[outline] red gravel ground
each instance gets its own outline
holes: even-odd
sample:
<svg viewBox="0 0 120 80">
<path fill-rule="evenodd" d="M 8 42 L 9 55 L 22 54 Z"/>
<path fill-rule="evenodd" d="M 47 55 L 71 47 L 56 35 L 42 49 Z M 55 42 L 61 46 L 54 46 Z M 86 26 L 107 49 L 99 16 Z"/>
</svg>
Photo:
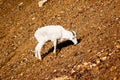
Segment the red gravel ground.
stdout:
<svg viewBox="0 0 120 80">
<path fill-rule="evenodd" d="M 38 0 L 0 0 L 0 80 L 120 80 L 120 0 L 48 0 L 42 7 L 38 7 Z M 79 43 L 75 46 L 72 45 L 72 42 L 68 41 L 58 44 L 58 54 L 57 56 L 52 53 L 53 47 L 51 42 L 46 43 L 42 49 L 42 54 L 43 60 L 41 61 L 34 57 L 34 49 L 37 43 L 36 39 L 34 37 L 34 33 L 37 28 L 47 25 L 52 25 L 50 24 L 57 25 L 62 25 L 66 29 L 70 30 L 74 30 L 77 32 L 77 36 Z"/>
</svg>

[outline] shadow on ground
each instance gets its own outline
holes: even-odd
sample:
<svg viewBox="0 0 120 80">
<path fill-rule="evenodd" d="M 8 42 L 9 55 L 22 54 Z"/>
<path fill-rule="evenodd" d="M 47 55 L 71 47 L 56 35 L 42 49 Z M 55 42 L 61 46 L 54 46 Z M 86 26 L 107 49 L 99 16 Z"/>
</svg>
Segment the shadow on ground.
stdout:
<svg viewBox="0 0 120 80">
<path fill-rule="evenodd" d="M 63 42 L 58 44 L 57 47 L 57 54 L 55 55 L 59 55 L 58 54 L 61 50 L 62 48 L 72 45 L 74 45 L 73 42 L 68 40 L 69 41 L 65 41 Z M 42 55 L 43 60 L 45 56 L 46 56 L 53 51 L 54 47 L 50 48 L 52 49 L 48 49 L 50 50 L 46 53 Z M 78 43 L 78 45 L 81 41 L 81 39 L 77 39 Z"/>
</svg>

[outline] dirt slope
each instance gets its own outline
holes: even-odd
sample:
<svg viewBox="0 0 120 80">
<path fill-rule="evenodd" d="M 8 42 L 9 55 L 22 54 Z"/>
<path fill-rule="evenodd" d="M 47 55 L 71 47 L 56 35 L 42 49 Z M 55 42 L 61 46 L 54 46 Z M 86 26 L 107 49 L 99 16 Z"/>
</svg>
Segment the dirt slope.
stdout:
<svg viewBox="0 0 120 80">
<path fill-rule="evenodd" d="M 49 0 L 45 3 L 43 7 L 38 7 L 38 0 L 0 0 L 0 80 L 120 80 L 120 23 L 120 0 Z M 67 41 L 60 44 L 58 44 L 58 54 L 56 57 L 52 52 L 53 46 L 51 42 L 46 43 L 42 50 L 43 62 L 34 57 L 34 49 L 37 43 L 33 36 L 36 29 L 43 26 L 52 24 L 58 24 L 69 30 L 74 30 L 77 32 L 77 36 L 79 43 L 74 47 L 71 42 Z"/>
</svg>

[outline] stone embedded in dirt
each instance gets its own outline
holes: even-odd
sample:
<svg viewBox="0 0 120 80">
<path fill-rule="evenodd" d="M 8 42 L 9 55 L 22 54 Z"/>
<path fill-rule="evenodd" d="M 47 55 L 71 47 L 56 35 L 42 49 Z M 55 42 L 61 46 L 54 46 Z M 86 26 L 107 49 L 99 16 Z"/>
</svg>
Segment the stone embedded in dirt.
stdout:
<svg viewBox="0 0 120 80">
<path fill-rule="evenodd" d="M 61 55 L 60 58 L 63 58 L 64 56 L 65 55 Z"/>
<path fill-rule="evenodd" d="M 83 65 L 78 65 L 76 68 L 76 70 L 79 70 L 82 66 Z"/>
<path fill-rule="evenodd" d="M 62 76 L 57 78 L 51 79 L 54 80 L 71 80 L 71 78 L 67 76 L 63 75 L 65 76 Z"/>
<path fill-rule="evenodd" d="M 119 20 L 120 18 L 118 17 L 117 16 L 116 20 Z"/>
<path fill-rule="evenodd" d="M 60 11 L 61 12 L 58 12 L 62 14 L 66 12 L 64 11 Z"/>
<path fill-rule="evenodd" d="M 95 67 L 97 65 L 93 63 L 93 64 L 90 65 L 93 67 Z"/>
<path fill-rule="evenodd" d="M 100 60 L 105 61 L 107 59 L 106 55 L 105 57 L 101 57 Z"/>
<path fill-rule="evenodd" d="M 21 76 L 23 76 L 23 73 L 18 74 Z"/>
<path fill-rule="evenodd" d="M 87 66 L 91 64 L 91 62 L 85 62 L 83 63 L 85 67 L 86 66 Z"/>
<path fill-rule="evenodd" d="M 46 1 L 47 3 L 47 0 L 40 0 L 38 3 L 39 7 L 42 7 L 43 6 Z"/>
<path fill-rule="evenodd" d="M 21 2 L 17 5 L 19 6 L 23 5 L 23 2 Z"/>
<path fill-rule="evenodd" d="M 61 20 L 63 18 L 61 17 L 57 17 L 57 19 Z"/>
<path fill-rule="evenodd" d="M 98 65 L 100 63 L 100 59 L 97 59 L 96 62 Z"/>
<path fill-rule="evenodd" d="M 12 36 L 15 38 L 18 36 L 16 35 Z"/>
<path fill-rule="evenodd" d="M 68 64 L 67 67 L 70 68 L 72 67 L 72 64 Z"/>
<path fill-rule="evenodd" d="M 99 52 L 98 51 L 97 56 L 102 57 L 109 55 L 108 52 Z"/>
<path fill-rule="evenodd" d="M 86 66 L 89 64 L 86 62 L 82 63 Z"/>
<path fill-rule="evenodd" d="M 95 55 L 100 56 L 101 54 L 101 52 L 99 52 Z"/>
<path fill-rule="evenodd" d="M 53 73 L 57 72 L 57 70 L 54 70 Z"/>
<path fill-rule="evenodd" d="M 86 10 L 82 8 L 78 8 L 80 14 L 81 13 L 85 11 Z"/>
<path fill-rule="evenodd" d="M 30 53 L 31 52 L 35 53 L 35 50 L 34 49 L 30 49 Z"/>
<path fill-rule="evenodd" d="M 20 26 L 20 30 L 23 30 L 23 26 Z"/>
<path fill-rule="evenodd" d="M 71 71 L 71 74 L 75 73 L 75 70 L 73 68 Z"/>
<path fill-rule="evenodd" d="M 113 71 L 117 69 L 117 67 L 116 66 L 112 66 L 110 69 L 110 71 Z"/>
<path fill-rule="evenodd" d="M 32 20 L 35 20 L 35 17 L 33 17 Z"/>
<path fill-rule="evenodd" d="M 116 45 L 116 48 L 119 49 L 120 49 L 120 45 Z"/>
<path fill-rule="evenodd" d="M 92 49 L 90 49 L 89 48 L 88 53 L 92 52 Z"/>
<path fill-rule="evenodd" d="M 16 50 L 16 47 L 14 47 L 13 50 Z"/>
</svg>

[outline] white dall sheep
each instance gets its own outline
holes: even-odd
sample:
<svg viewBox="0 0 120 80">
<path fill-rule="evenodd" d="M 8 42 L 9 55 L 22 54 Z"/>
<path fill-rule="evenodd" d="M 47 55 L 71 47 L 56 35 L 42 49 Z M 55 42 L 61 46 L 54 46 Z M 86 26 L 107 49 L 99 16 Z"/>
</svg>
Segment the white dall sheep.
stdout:
<svg viewBox="0 0 120 80">
<path fill-rule="evenodd" d="M 37 46 L 35 48 L 35 57 L 39 58 L 41 61 L 42 57 L 41 59 L 41 54 L 40 53 L 41 49 L 45 42 L 50 41 L 52 41 L 54 46 L 53 54 L 54 53 L 56 53 L 56 48 L 57 42 L 61 42 L 66 40 L 70 40 L 71 41 L 75 44 L 77 44 L 76 32 L 75 31 L 71 31 L 65 30 L 62 26 L 58 25 L 50 25 L 48 26 L 42 27 L 37 30 L 36 31 L 34 35 L 38 42 Z"/>
</svg>

